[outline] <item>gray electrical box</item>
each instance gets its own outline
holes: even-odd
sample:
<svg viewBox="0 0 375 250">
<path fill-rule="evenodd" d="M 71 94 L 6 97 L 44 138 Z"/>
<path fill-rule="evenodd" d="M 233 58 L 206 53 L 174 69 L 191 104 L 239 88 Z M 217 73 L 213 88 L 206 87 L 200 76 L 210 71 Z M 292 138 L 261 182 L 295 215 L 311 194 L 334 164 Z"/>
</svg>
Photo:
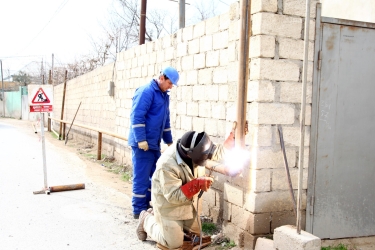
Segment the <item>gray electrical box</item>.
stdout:
<svg viewBox="0 0 375 250">
<path fill-rule="evenodd" d="M 113 96 L 114 94 L 114 82 L 112 81 L 110 81 L 108 85 L 108 90 L 107 91 L 109 95 L 109 96 Z"/>
</svg>

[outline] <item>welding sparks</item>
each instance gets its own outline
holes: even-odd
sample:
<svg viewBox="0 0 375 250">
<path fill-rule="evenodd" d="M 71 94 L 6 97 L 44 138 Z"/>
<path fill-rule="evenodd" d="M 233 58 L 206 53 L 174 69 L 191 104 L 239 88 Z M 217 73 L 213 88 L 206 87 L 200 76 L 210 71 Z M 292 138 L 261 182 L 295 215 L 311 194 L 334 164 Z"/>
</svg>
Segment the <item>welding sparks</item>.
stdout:
<svg viewBox="0 0 375 250">
<path fill-rule="evenodd" d="M 240 148 L 235 148 L 227 153 L 225 157 L 225 168 L 227 173 L 231 176 L 235 176 L 241 173 L 242 173 L 244 167 L 249 163 L 250 159 L 250 152 Z"/>
</svg>

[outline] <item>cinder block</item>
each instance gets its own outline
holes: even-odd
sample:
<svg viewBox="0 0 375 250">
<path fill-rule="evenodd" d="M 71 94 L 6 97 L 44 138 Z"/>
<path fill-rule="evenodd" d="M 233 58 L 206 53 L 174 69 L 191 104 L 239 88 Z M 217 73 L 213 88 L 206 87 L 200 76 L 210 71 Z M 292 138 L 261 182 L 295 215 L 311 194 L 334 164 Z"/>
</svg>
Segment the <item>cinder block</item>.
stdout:
<svg viewBox="0 0 375 250">
<path fill-rule="evenodd" d="M 265 80 L 288 81 L 293 81 L 298 82 L 300 74 L 300 67 L 297 63 L 287 60 L 276 60 L 268 59 L 259 58 L 255 59 L 252 59 L 250 65 L 250 80 Z"/>
<path fill-rule="evenodd" d="M 205 118 L 197 117 L 193 117 L 193 130 L 196 131 L 205 131 L 204 126 L 204 122 Z"/>
<path fill-rule="evenodd" d="M 254 192 L 266 192 L 271 191 L 271 170 L 267 169 L 255 170 L 257 169 L 251 169 L 250 171 L 251 185 L 251 190 Z"/>
<path fill-rule="evenodd" d="M 178 100 L 182 100 L 182 101 L 190 103 L 192 100 L 192 91 L 193 87 L 191 86 L 179 86 L 177 89 L 176 87 L 177 95 Z"/>
<path fill-rule="evenodd" d="M 228 60 L 230 62 L 236 62 L 238 60 L 238 56 L 239 50 L 238 52 L 237 45 L 238 41 L 231 41 L 233 42 L 228 42 L 228 55 L 229 53 Z"/>
<path fill-rule="evenodd" d="M 198 81 L 198 70 L 194 70 L 190 71 L 187 71 L 186 74 L 186 84 L 189 85 L 195 85 Z"/>
<path fill-rule="evenodd" d="M 243 189 L 240 187 L 235 187 L 228 183 L 224 183 L 224 199 L 228 201 L 229 202 L 241 207 L 243 206 Z"/>
<path fill-rule="evenodd" d="M 210 84 L 212 83 L 213 71 L 213 69 L 211 68 L 206 68 L 204 69 L 200 69 L 198 72 L 198 81 L 195 83 L 202 84 L 206 84 L 204 85 Z M 209 59 L 209 57 L 207 57 L 207 62 Z"/>
<path fill-rule="evenodd" d="M 200 101 L 199 104 L 199 117 L 210 118 L 211 118 L 211 104 L 210 102 Z M 203 87 L 202 89 L 204 90 L 205 88 Z M 204 91 L 203 92 L 204 94 Z M 204 100 L 204 97 L 203 98 Z"/>
<path fill-rule="evenodd" d="M 189 41 L 193 39 L 193 30 L 194 26 L 187 26 L 189 27 L 185 27 L 183 30 L 183 32 L 182 36 L 183 42 L 185 42 Z"/>
<path fill-rule="evenodd" d="M 302 93 L 302 83 L 300 82 L 280 82 L 280 102 L 295 103 L 301 103 Z M 312 85 L 311 83 L 307 83 L 306 88 L 306 103 L 311 103 L 312 101 Z"/>
<path fill-rule="evenodd" d="M 305 17 L 306 11 L 306 1 L 302 0 L 284 0 L 283 3 L 283 14 L 297 16 Z M 310 1 L 310 18 L 315 18 L 316 14 L 316 4 L 320 1 L 318 0 L 314 0 Z"/>
<path fill-rule="evenodd" d="M 190 70 L 194 69 L 194 57 L 191 55 L 187 56 L 182 57 L 181 64 L 182 69 L 186 70 Z"/>
<path fill-rule="evenodd" d="M 247 211 L 242 208 L 232 204 L 232 218 L 231 222 L 241 229 L 244 230 L 246 230 L 249 226 L 249 220 L 251 215 L 250 212 Z"/>
<path fill-rule="evenodd" d="M 219 26 L 220 20 L 219 16 L 215 16 L 215 17 L 210 18 L 206 20 L 206 35 L 210 35 L 215 33 L 219 31 Z"/>
<path fill-rule="evenodd" d="M 221 60 L 220 53 L 222 51 L 217 50 L 215 51 L 211 51 L 207 52 L 206 65 L 208 67 L 214 67 L 219 66 L 219 56 Z M 224 60 L 226 59 L 224 58 L 223 58 Z"/>
<path fill-rule="evenodd" d="M 191 102 L 187 104 L 187 115 L 191 116 L 195 117 L 193 116 L 198 116 L 199 112 L 199 106 L 197 102 Z"/>
<path fill-rule="evenodd" d="M 170 60 L 174 58 L 175 58 L 175 48 L 173 47 L 167 47 L 169 48 L 165 48 L 164 51 L 165 51 L 164 58 L 166 60 Z M 140 66 L 143 65 L 142 61 L 138 63 Z M 140 58 L 142 58 L 141 56 Z"/>
<path fill-rule="evenodd" d="M 206 94 L 206 99 L 204 100 L 213 101 L 218 101 L 219 97 L 218 96 L 219 92 L 218 87 L 220 86 L 216 85 L 206 85 L 205 88 L 205 93 L 209 93 L 208 95 Z"/>
<path fill-rule="evenodd" d="M 254 14 L 258 12 L 271 12 L 276 13 L 278 8 L 277 3 L 279 1 L 275 0 L 254 0 L 252 1 L 251 2 L 251 14 Z"/>
<path fill-rule="evenodd" d="M 274 212 L 272 213 L 271 232 L 273 233 L 275 228 L 277 228 L 286 225 L 295 225 L 296 223 L 296 217 L 293 211 L 282 211 L 278 212 Z M 306 220 L 305 219 L 306 212 L 304 210 L 301 215 L 303 217 L 301 218 L 302 226 L 301 224 L 302 229 L 304 229 Z"/>
<path fill-rule="evenodd" d="M 215 223 L 221 223 L 223 219 L 222 218 L 222 210 L 220 208 L 216 207 L 213 207 L 209 209 L 210 211 L 210 217 L 212 218 L 212 222 Z"/>
<path fill-rule="evenodd" d="M 193 101 L 204 101 L 205 99 L 205 92 L 204 94 L 205 86 L 203 85 L 196 85 L 194 86 L 193 87 Z"/>
<path fill-rule="evenodd" d="M 258 81 L 249 81 L 248 86 L 247 97 L 247 101 L 250 102 L 273 102 L 275 99 L 275 95 L 276 91 L 274 86 L 271 81 L 264 80 L 260 80 Z"/>
<path fill-rule="evenodd" d="M 177 50 L 176 55 L 179 57 L 186 56 L 188 51 L 188 43 L 186 42 L 182 42 L 184 43 L 178 43 L 177 46 Z"/>
<path fill-rule="evenodd" d="M 200 49 L 200 41 L 199 39 L 195 39 L 193 40 L 188 42 L 188 54 L 191 55 L 199 53 Z"/>
<path fill-rule="evenodd" d="M 234 224 L 230 222 L 225 222 L 224 220 L 223 227 L 223 232 L 226 236 L 227 237 L 234 241 L 236 245 L 241 246 L 239 247 L 243 246 L 244 240 L 244 234 L 243 230 L 238 227 Z"/>
<path fill-rule="evenodd" d="M 247 118 L 250 124 L 294 124 L 295 117 L 294 112 L 295 112 L 293 104 L 271 103 L 258 103 L 254 102 L 249 105 L 249 110 Z"/>
<path fill-rule="evenodd" d="M 288 250 L 292 249 L 299 250 L 321 250 L 321 239 L 309 233 L 302 230 L 300 235 L 297 232 L 295 226 L 287 225 L 275 229 L 274 234 L 274 247 L 279 250 Z"/>
<path fill-rule="evenodd" d="M 272 172 L 272 190 L 289 190 L 289 183 L 287 178 L 286 171 L 285 169 L 274 169 Z M 293 189 L 297 189 L 298 187 L 298 180 L 299 172 L 298 168 L 290 168 L 289 171 L 291 179 Z M 307 189 L 307 177 L 308 173 L 307 169 L 304 169 L 303 174 L 303 189 Z"/>
<path fill-rule="evenodd" d="M 219 31 L 227 30 L 229 26 L 230 21 L 229 16 L 229 12 L 222 14 L 219 16 Z"/>
<path fill-rule="evenodd" d="M 205 118 L 205 125 L 204 123 L 205 128 L 205 132 L 209 134 L 210 135 L 214 136 L 218 136 L 218 121 L 215 119 L 211 119 L 207 118 L 206 120 Z"/>
<path fill-rule="evenodd" d="M 213 37 L 213 48 L 214 50 L 227 48 L 228 46 L 228 31 L 222 31 L 222 32 L 214 34 Z"/>
<path fill-rule="evenodd" d="M 257 169 L 264 169 L 273 168 L 271 169 L 280 168 L 284 168 L 284 165 L 283 154 L 281 150 L 282 149 L 263 147 L 255 147 L 251 150 L 253 151 L 253 155 L 252 160 L 257 163 L 252 165 L 252 168 Z M 286 148 L 286 154 L 289 167 L 291 168 L 296 166 L 296 150 L 293 148 Z"/>
<path fill-rule="evenodd" d="M 262 35 L 258 35 L 256 36 L 252 36 L 250 40 L 250 42 L 249 53 L 251 58 L 261 57 L 262 58 L 271 58 L 275 57 L 275 49 L 276 45 L 274 36 Z"/>
<path fill-rule="evenodd" d="M 195 54 L 194 57 L 194 69 L 200 69 L 205 68 L 206 64 L 206 55 L 203 53 L 199 54 Z"/>
<path fill-rule="evenodd" d="M 245 229 L 251 234 L 257 235 L 262 234 L 269 234 L 271 231 L 270 227 L 271 223 L 271 214 L 269 213 L 262 213 L 258 214 L 250 213 L 249 219 L 248 222 L 248 227 Z"/>
<path fill-rule="evenodd" d="M 299 39 L 284 38 L 280 38 L 278 39 L 279 45 L 279 58 L 293 59 L 302 60 L 304 59 L 304 41 Z M 313 61 L 314 51 L 314 44 L 313 42 L 309 42 L 308 49 L 308 59 L 309 61 Z"/>
<path fill-rule="evenodd" d="M 245 231 L 241 234 L 243 234 L 243 246 L 242 244 L 243 249 L 249 250 L 253 250 L 255 247 L 256 239 L 257 241 L 258 236 L 253 235 Z"/>
<path fill-rule="evenodd" d="M 240 20 L 234 20 L 230 22 L 228 32 L 229 36 L 228 37 L 228 41 L 235 41 L 240 39 L 241 28 L 241 24 Z"/>
<path fill-rule="evenodd" d="M 213 70 L 213 83 L 217 84 L 221 84 L 229 82 L 228 81 L 228 73 L 226 68 L 224 67 L 218 67 Z"/>
<path fill-rule="evenodd" d="M 238 20 L 240 17 L 240 6 L 238 2 L 238 1 L 236 2 L 231 4 L 229 10 L 228 15 L 229 13 L 228 19 L 232 21 L 233 20 Z"/>
<path fill-rule="evenodd" d="M 200 37 L 199 42 L 200 40 L 200 50 L 201 54 L 203 52 L 212 51 L 213 40 L 212 42 L 213 36 L 211 35 L 205 35 L 207 36 Z"/>
<path fill-rule="evenodd" d="M 219 61 L 219 65 L 221 66 L 225 66 L 229 64 L 229 49 L 222 49 L 221 51 L 220 49 Z"/>
<path fill-rule="evenodd" d="M 219 102 L 217 103 L 213 103 L 212 106 L 212 118 L 217 119 L 225 119 L 226 115 L 226 111 L 224 103 Z"/>
<path fill-rule="evenodd" d="M 163 63 L 165 59 L 165 57 L 164 50 L 161 50 L 157 52 L 157 59 L 156 57 L 157 63 Z"/>
<path fill-rule="evenodd" d="M 271 125 L 250 125 L 249 128 L 249 133 L 246 135 L 245 140 L 246 145 L 255 146 L 261 146 L 265 147 L 272 146 L 272 140 L 273 140 L 272 136 L 272 132 Z"/>
<path fill-rule="evenodd" d="M 232 219 L 232 203 L 225 201 L 223 203 L 223 220 L 226 221 L 230 222 Z"/>
<path fill-rule="evenodd" d="M 186 115 L 187 107 L 187 103 L 185 102 L 178 102 L 177 104 L 177 108 L 176 110 L 178 115 Z"/>
<path fill-rule="evenodd" d="M 207 22 L 204 21 L 200 22 L 193 26 L 194 27 L 193 30 L 193 38 L 197 38 L 201 37 L 205 35 L 205 31 L 206 23 Z"/>
<path fill-rule="evenodd" d="M 264 213 L 276 211 L 292 210 L 293 208 L 292 202 L 289 198 L 289 191 L 274 191 L 272 192 L 268 192 L 256 193 L 252 192 L 247 196 L 247 200 L 245 204 L 245 208 L 249 211 L 253 213 Z"/>
<path fill-rule="evenodd" d="M 182 115 L 181 118 L 181 129 L 186 130 L 184 131 L 188 131 L 192 130 L 192 118 L 193 117 L 189 116 Z"/>
<path fill-rule="evenodd" d="M 285 146 L 299 146 L 300 144 L 300 127 L 290 127 L 284 126 L 282 127 L 283 133 L 283 137 Z M 304 146 L 309 146 L 310 144 L 310 139 L 309 141 L 310 135 L 310 127 L 306 126 L 305 129 L 305 137 Z M 281 144 L 280 143 L 279 139 L 276 143 L 279 144 Z"/>
<path fill-rule="evenodd" d="M 258 237 L 256 241 L 255 250 L 276 250 L 273 246 L 273 240 L 265 238 Z"/>
<path fill-rule="evenodd" d="M 260 35 L 260 34 L 294 38 L 298 39 L 301 38 L 302 24 L 302 18 L 270 13 L 260 12 L 262 13 L 257 13 L 252 15 L 252 35 Z"/>
</svg>

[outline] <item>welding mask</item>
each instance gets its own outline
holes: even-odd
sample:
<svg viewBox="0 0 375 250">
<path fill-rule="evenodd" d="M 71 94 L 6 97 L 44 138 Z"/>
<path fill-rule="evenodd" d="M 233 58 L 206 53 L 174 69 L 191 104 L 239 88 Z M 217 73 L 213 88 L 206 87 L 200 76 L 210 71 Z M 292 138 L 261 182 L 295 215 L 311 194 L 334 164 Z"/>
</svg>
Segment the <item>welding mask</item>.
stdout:
<svg viewBox="0 0 375 250">
<path fill-rule="evenodd" d="M 211 159 L 216 147 L 211 141 L 208 135 L 204 132 L 199 133 L 194 131 L 191 131 L 184 134 L 181 139 L 180 144 L 181 147 L 192 160 L 194 164 L 201 166 L 205 166 L 208 159 Z"/>
</svg>

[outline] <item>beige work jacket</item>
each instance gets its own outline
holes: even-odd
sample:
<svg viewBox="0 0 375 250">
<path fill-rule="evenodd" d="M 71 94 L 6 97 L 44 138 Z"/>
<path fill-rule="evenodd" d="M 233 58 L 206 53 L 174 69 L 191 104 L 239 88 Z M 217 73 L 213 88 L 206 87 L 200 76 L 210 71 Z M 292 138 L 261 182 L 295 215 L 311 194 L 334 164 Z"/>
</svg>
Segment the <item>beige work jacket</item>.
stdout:
<svg viewBox="0 0 375 250">
<path fill-rule="evenodd" d="M 193 218 L 193 212 L 196 207 L 197 197 L 197 193 L 192 200 L 187 199 L 181 190 L 181 186 L 198 177 L 204 175 L 205 171 L 204 167 L 194 166 L 194 174 L 188 166 L 181 158 L 176 148 L 176 144 L 173 144 L 162 154 L 157 163 L 155 171 L 152 178 L 152 202 L 154 209 L 158 211 L 162 217 L 172 220 L 187 220 Z M 218 144 L 211 160 L 218 161 L 223 158 L 226 151 L 222 144 Z"/>
</svg>

